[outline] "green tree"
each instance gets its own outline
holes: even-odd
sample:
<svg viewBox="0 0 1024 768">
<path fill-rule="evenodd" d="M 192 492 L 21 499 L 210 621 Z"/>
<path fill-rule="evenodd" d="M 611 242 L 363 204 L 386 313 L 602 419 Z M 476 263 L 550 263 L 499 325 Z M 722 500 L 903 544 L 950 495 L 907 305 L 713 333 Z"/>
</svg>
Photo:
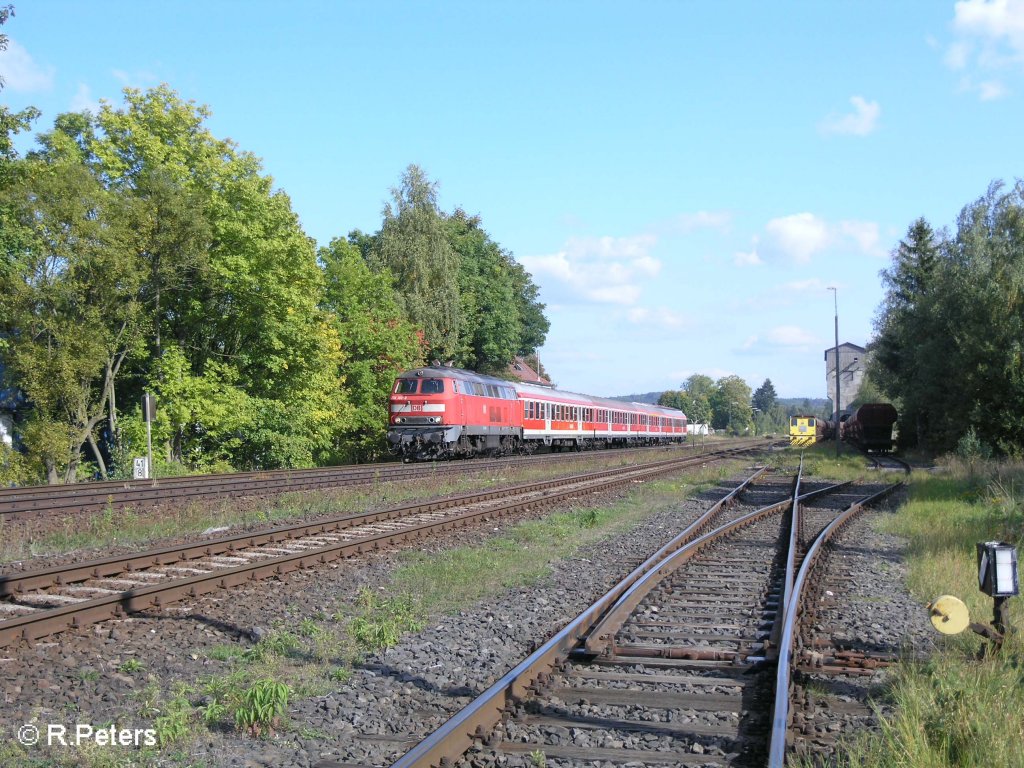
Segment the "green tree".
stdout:
<svg viewBox="0 0 1024 768">
<path fill-rule="evenodd" d="M 444 220 L 447 237 L 453 249 L 459 256 L 459 289 L 461 312 L 459 352 L 455 360 L 464 367 L 487 373 L 503 373 L 521 346 L 520 308 L 511 271 L 512 258 L 495 243 L 483 229 L 479 216 L 469 216 L 460 209 Z"/>
<path fill-rule="evenodd" d="M 720 378 L 715 384 L 716 389 L 710 400 L 712 411 L 712 426 L 716 429 L 726 429 L 735 434 L 744 434 L 753 428 L 751 405 L 751 392 L 750 388 L 743 379 L 735 375 Z"/>
<path fill-rule="evenodd" d="M 416 328 L 404 318 L 396 300 L 392 279 L 388 271 L 372 272 L 363 258 L 359 245 L 359 233 L 353 233 L 348 240 L 337 238 L 318 252 L 326 283 L 324 306 L 333 315 L 345 362 L 342 369 L 344 382 L 340 393 L 344 404 L 344 418 L 339 420 L 332 443 L 332 459 L 342 461 L 372 460 L 382 454 L 389 415 L 389 393 L 397 373 L 421 364 L 423 352 L 421 337 Z"/>
<path fill-rule="evenodd" d="M 754 408 L 765 414 L 769 413 L 776 403 L 777 395 L 773 385 L 769 378 L 766 378 L 760 387 L 754 391 L 751 402 Z"/>
<path fill-rule="evenodd" d="M 147 340 L 155 355 L 140 362 L 132 381 L 146 381 L 169 338 L 186 354 L 194 376 L 202 378 L 209 362 L 225 363 L 235 370 L 232 380 L 251 400 L 258 414 L 231 459 L 236 466 L 263 467 L 309 465 L 330 450 L 339 417 L 338 399 L 339 342 L 333 320 L 319 307 L 324 289 L 313 243 L 305 236 L 285 194 L 273 188 L 273 179 L 262 174 L 259 160 L 228 141 L 215 138 L 205 125 L 210 110 L 183 100 L 166 85 L 145 92 L 126 88 L 123 109 L 105 105 L 94 119 L 84 115 L 60 116 L 52 133 L 41 138 L 44 155 L 77 156 L 94 168 L 110 189 L 134 201 L 138 229 L 136 247 L 144 261 L 144 293 L 151 331 Z M 184 445 L 181 455 L 193 455 Z"/>
<path fill-rule="evenodd" d="M 459 355 L 462 319 L 459 292 L 459 257 L 451 245 L 437 201 L 437 184 L 430 181 L 417 165 L 410 165 L 403 174 L 400 186 L 392 190 L 392 201 L 385 205 L 383 226 L 372 246 L 371 257 L 375 269 L 387 268 L 395 278 L 401 308 L 407 317 L 423 330 L 429 355 L 441 359 L 454 359 Z"/>
<path fill-rule="evenodd" d="M 919 378 L 923 368 L 928 370 L 945 357 L 941 350 L 944 335 L 936 335 L 935 284 L 939 276 L 938 266 L 942 260 L 941 247 L 932 228 L 922 217 L 911 223 L 906 236 L 892 253 L 892 266 L 882 272 L 883 284 L 886 288 L 885 301 L 875 320 L 876 338 L 872 346 L 870 377 L 896 400 L 901 414 L 900 435 L 904 444 L 915 444 L 921 432 L 927 432 L 930 415 L 937 393 L 932 389 L 939 381 L 924 381 Z"/>
<path fill-rule="evenodd" d="M 6 268 L 0 274 L 0 292 L 5 298 L 4 328 L 0 335 L 6 340 L 8 375 L 13 377 L 32 405 L 33 414 L 22 435 L 23 442 L 44 466 L 47 482 L 73 482 L 77 477 L 83 446 L 88 442 L 101 473 L 107 470 L 96 440 L 96 428 L 105 415 L 111 390 L 126 359 L 140 349 L 144 316 L 139 298 L 140 269 L 131 245 L 129 219 L 123 201 L 111 194 L 88 168 L 72 160 L 49 163 L 34 161 L 30 170 L 3 194 L 3 211 L 20 234 L 23 248 L 5 253 Z"/>
<path fill-rule="evenodd" d="M 690 423 L 712 425 L 713 414 L 712 403 L 712 398 L 716 390 L 715 382 L 711 377 L 701 374 L 692 374 L 681 386 L 681 390 L 690 399 L 682 398 L 683 410 L 686 414 Z"/>
<path fill-rule="evenodd" d="M 899 407 L 901 442 L 915 441 L 934 451 L 951 451 L 972 428 L 975 438 L 1012 456 L 1024 452 L 1024 289 L 1024 183 L 1020 182 L 1009 192 L 1000 184 L 992 184 L 985 195 L 961 210 L 955 236 L 938 237 L 920 220 L 912 224 L 907 237 L 893 253 L 893 267 L 883 273 L 887 289 L 886 297 L 876 319 L 877 338 L 870 376 Z"/>
</svg>

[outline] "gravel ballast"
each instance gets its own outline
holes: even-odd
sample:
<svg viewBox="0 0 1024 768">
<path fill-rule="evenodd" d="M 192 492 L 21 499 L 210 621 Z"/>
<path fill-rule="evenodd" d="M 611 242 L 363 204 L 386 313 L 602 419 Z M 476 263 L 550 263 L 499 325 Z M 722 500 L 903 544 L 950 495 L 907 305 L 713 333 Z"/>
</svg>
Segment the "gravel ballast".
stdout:
<svg viewBox="0 0 1024 768">
<path fill-rule="evenodd" d="M 423 631 L 406 635 L 395 648 L 367 657 L 344 682 L 331 682 L 327 693 L 290 701 L 286 724 L 274 737 L 257 740 L 229 729 L 203 730 L 198 741 L 180 745 L 192 765 L 264 766 L 312 766 L 324 761 L 385 766 L 458 710 L 702 512 L 712 502 L 706 498 L 682 500 L 671 509 L 656 512 L 632 531 L 587 548 L 554 565 L 552 574 L 531 587 L 514 588 L 471 609 L 433 619 Z M 0 720 L 8 736 L 25 723 L 138 723 L 148 675 L 168 688 L 172 680 L 192 681 L 231 669 L 229 662 L 212 660 L 210 650 L 222 645 L 248 645 L 277 622 L 290 629 L 313 615 L 330 614 L 339 603 L 350 602 L 363 586 L 385 586 L 401 560 L 395 552 L 382 552 L 311 570 L 174 607 L 160 614 L 101 624 L 77 636 L 65 636 L 29 649 L 10 651 L 0 663 L 6 704 Z M 902 543 L 893 537 L 873 532 L 872 519 L 883 513 L 870 513 L 843 538 L 853 543 L 842 557 L 856 577 L 847 582 L 853 601 L 840 597 L 841 608 L 827 618 L 835 641 L 867 643 L 896 652 L 907 643 L 925 650 L 932 639 L 925 609 L 910 598 L 903 586 Z M 441 536 L 422 545 L 432 550 L 481 542 L 507 528 L 504 523 Z M 852 682 L 866 691 L 884 680 L 885 671 Z M 126 673 L 123 664 L 135 658 L 145 671 Z M 859 728 L 873 725 L 869 717 L 850 724 Z"/>
</svg>

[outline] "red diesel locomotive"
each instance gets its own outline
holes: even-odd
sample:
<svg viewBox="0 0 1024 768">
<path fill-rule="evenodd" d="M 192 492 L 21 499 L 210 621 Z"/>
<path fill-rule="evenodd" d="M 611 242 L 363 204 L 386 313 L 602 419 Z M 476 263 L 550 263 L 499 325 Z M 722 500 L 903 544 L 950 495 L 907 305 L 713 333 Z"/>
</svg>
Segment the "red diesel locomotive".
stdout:
<svg viewBox="0 0 1024 768">
<path fill-rule="evenodd" d="M 397 378 L 390 397 L 390 418 L 387 438 L 392 452 L 408 461 L 533 452 L 540 446 L 575 449 L 680 442 L 686 438 L 686 416 L 682 411 L 654 405 L 625 402 L 561 391 L 548 387 L 505 380 L 445 366 L 431 366 L 404 372 Z"/>
</svg>

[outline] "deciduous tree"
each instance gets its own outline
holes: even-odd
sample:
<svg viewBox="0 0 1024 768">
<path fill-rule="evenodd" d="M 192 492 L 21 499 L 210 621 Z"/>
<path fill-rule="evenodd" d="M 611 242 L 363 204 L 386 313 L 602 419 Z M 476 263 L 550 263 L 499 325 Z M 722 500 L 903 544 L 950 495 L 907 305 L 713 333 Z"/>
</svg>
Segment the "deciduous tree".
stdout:
<svg viewBox="0 0 1024 768">
<path fill-rule="evenodd" d="M 392 201 L 385 205 L 383 226 L 372 247 L 371 256 L 374 266 L 387 268 L 395 278 L 401 308 L 407 317 L 423 330 L 429 355 L 441 359 L 454 359 L 458 354 L 462 320 L 459 293 L 459 260 L 457 252 L 452 248 L 437 201 L 437 184 L 429 180 L 421 168 L 411 164 L 403 174 L 400 185 L 392 190 Z"/>
</svg>

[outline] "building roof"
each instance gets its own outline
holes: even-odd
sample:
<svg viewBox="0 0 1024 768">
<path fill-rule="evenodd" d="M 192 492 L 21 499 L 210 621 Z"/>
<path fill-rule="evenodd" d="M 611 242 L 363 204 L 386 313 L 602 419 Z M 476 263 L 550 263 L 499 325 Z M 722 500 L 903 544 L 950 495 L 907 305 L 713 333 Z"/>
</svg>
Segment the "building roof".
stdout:
<svg viewBox="0 0 1024 768">
<path fill-rule="evenodd" d="M 839 345 L 839 349 L 846 349 L 863 353 L 867 352 L 866 348 L 849 342 L 845 342 Z M 834 345 L 825 349 L 823 358 L 827 360 L 829 354 L 834 354 L 836 349 Z"/>
<path fill-rule="evenodd" d="M 517 356 L 514 360 L 508 367 L 508 371 L 515 379 L 524 383 L 538 384 L 544 386 L 551 386 L 550 379 L 540 374 L 521 357 Z"/>
</svg>

